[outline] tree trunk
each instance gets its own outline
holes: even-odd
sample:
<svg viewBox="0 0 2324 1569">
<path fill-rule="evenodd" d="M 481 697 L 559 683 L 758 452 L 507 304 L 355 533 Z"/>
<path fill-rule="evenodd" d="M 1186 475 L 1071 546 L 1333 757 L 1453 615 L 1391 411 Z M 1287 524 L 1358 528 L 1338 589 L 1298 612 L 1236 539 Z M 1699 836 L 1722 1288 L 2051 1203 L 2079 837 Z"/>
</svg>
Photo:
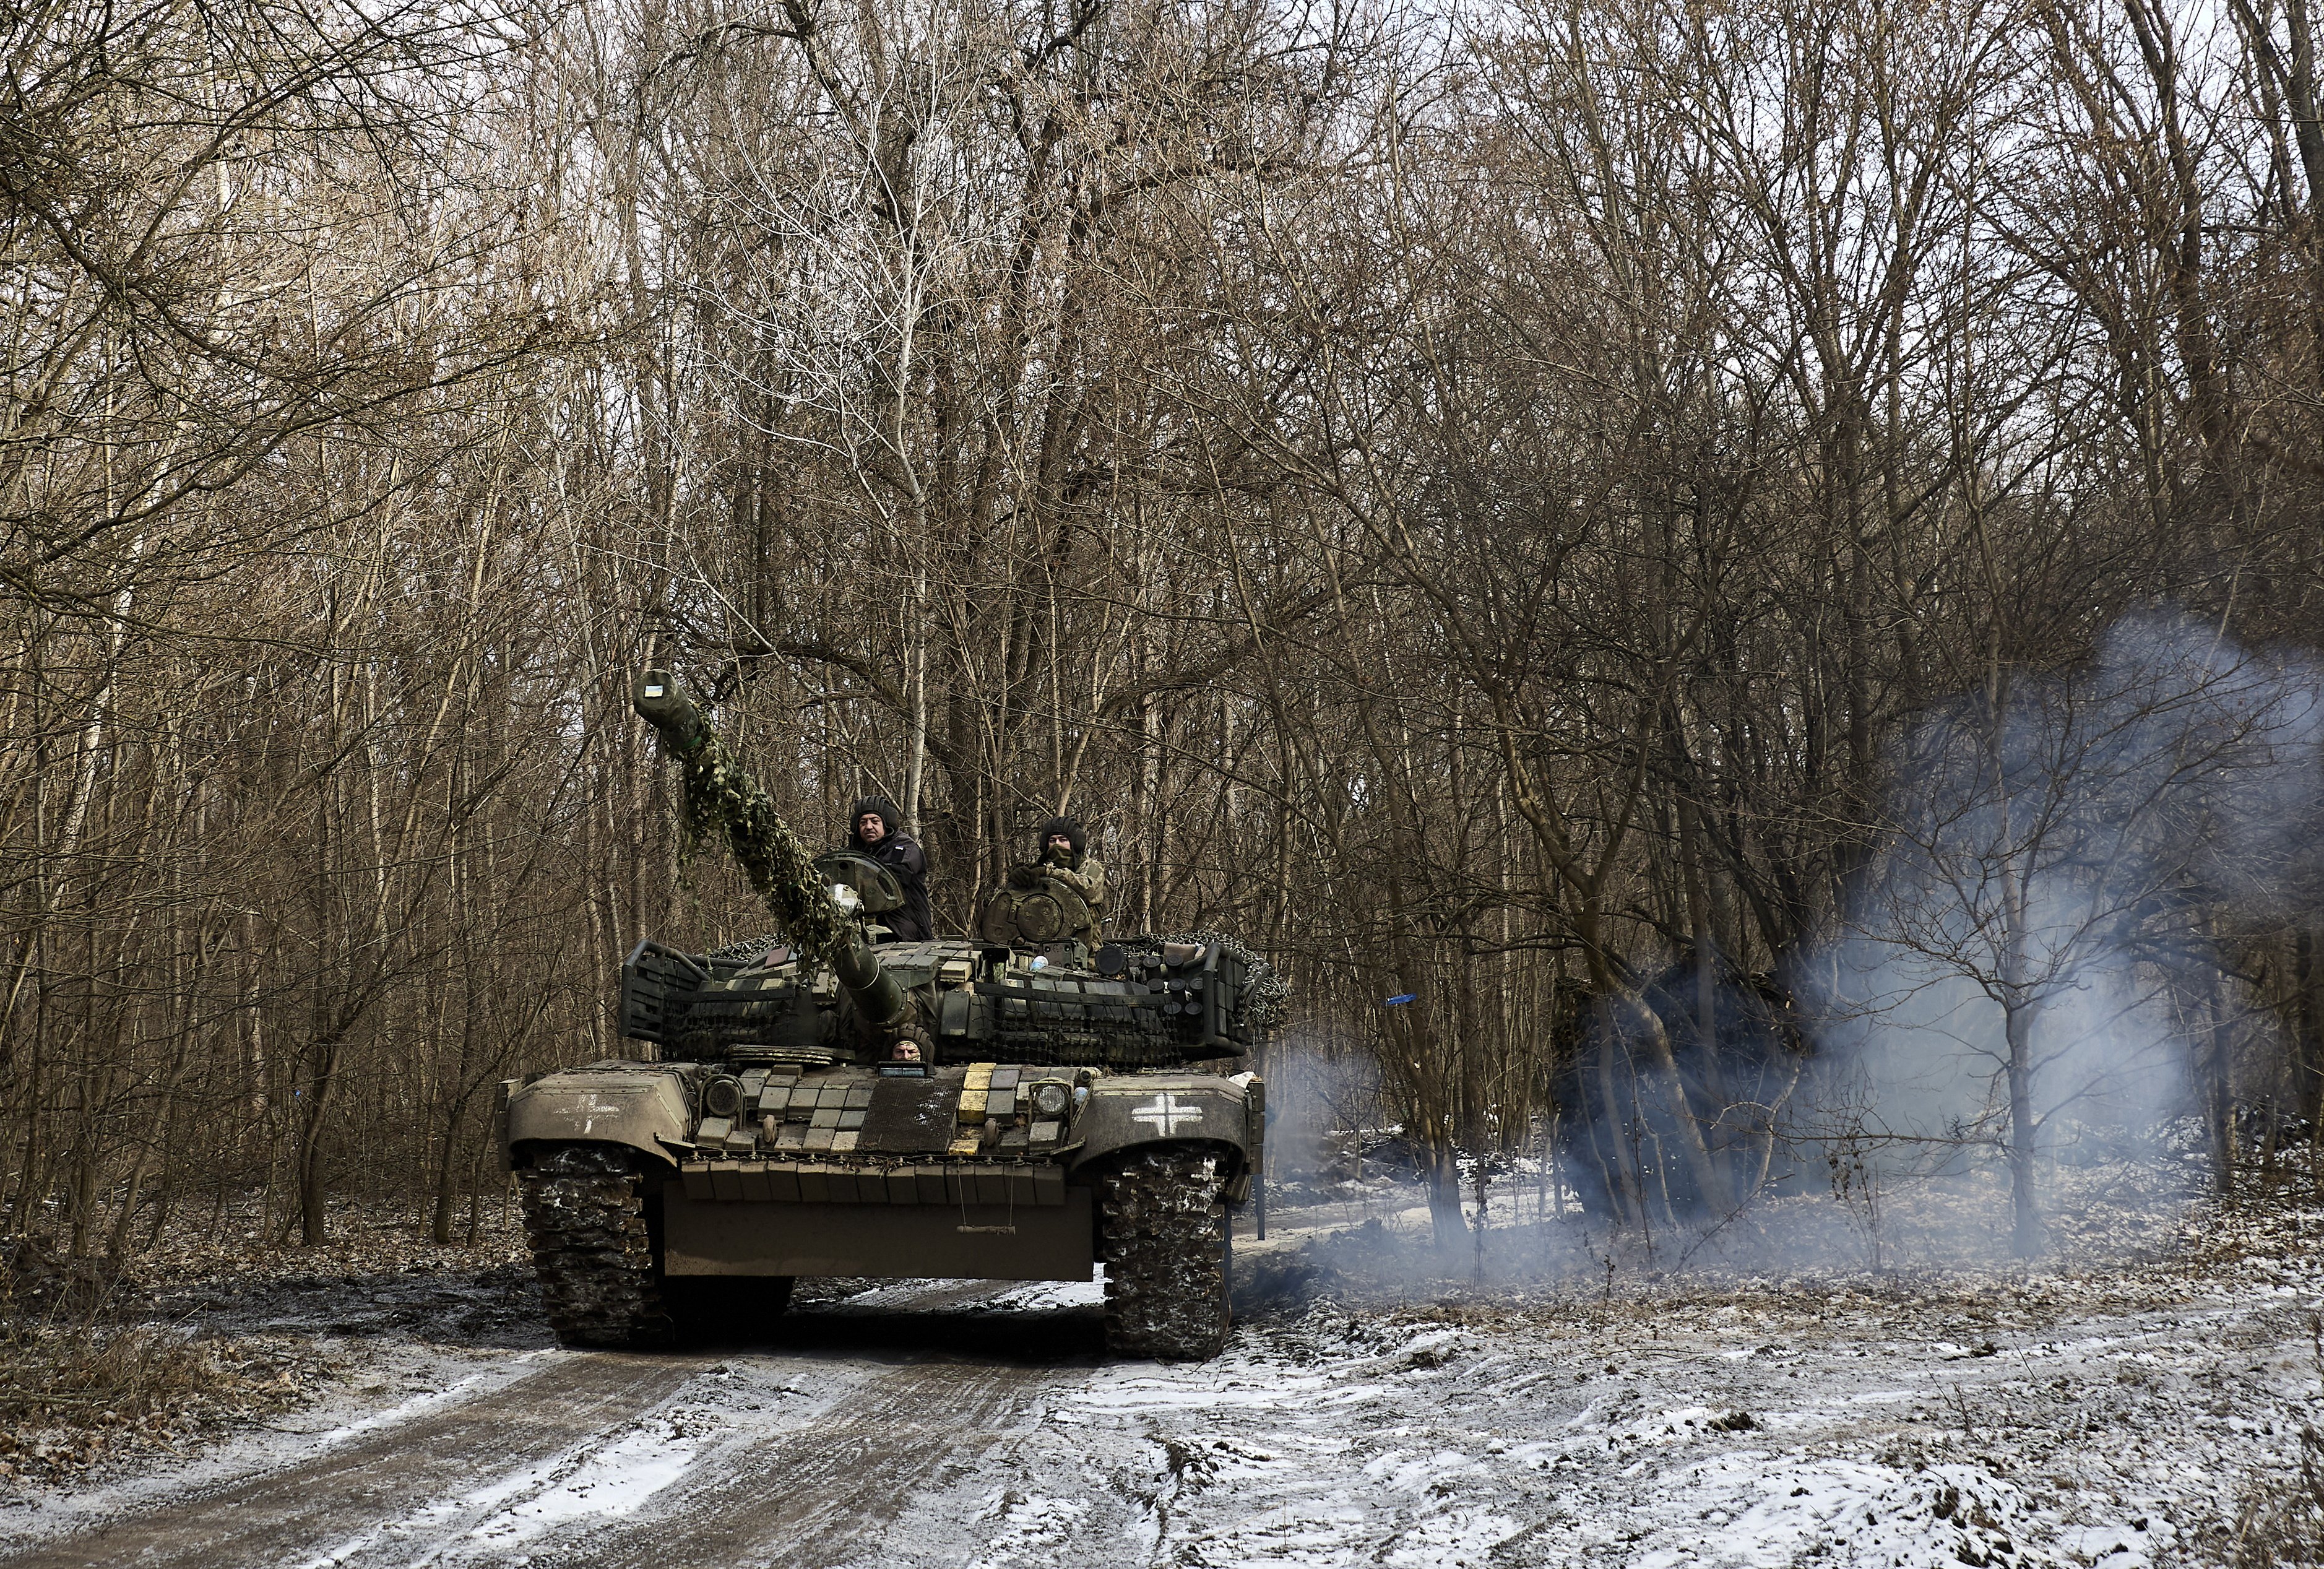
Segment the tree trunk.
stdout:
<svg viewBox="0 0 2324 1569">
<path fill-rule="evenodd" d="M 1440 1253 L 1448 1254 L 1465 1239 L 1467 1229 L 1462 1211 L 1458 1157 L 1448 1129 L 1440 1124 L 1430 1140 L 1426 1182 L 1434 1244 Z"/>
<path fill-rule="evenodd" d="M 306 1104 L 297 1132 L 297 1195 L 301 1244 L 318 1247 L 327 1241 L 327 1184 L 324 1167 L 323 1140 L 327 1099 L 333 1085 L 339 1042 L 327 1039 L 316 1045 L 315 1070 L 302 1087 Z"/>
<path fill-rule="evenodd" d="M 2324 965 L 2319 963 L 2317 937 L 2313 928 L 2304 928 L 2295 934 L 2293 945 L 2293 996 L 2291 1012 L 2294 1026 L 2291 1066 L 2298 1116 L 2312 1125 L 2324 1120 Z"/>
<path fill-rule="evenodd" d="M 1655 1073 L 1671 1115 L 1673 1133 L 1693 1177 L 1703 1206 L 1715 1215 L 1730 1214 L 1735 1206 L 1725 1173 L 1708 1146 L 1661 1019 L 1637 995 L 1626 992 L 1616 998 L 1616 1005 L 1628 1017 Z"/>
<path fill-rule="evenodd" d="M 2229 1011 L 2223 996 L 2224 982 L 2215 975 L 2207 1004 L 2209 1020 L 2204 1063 L 2204 1095 L 2207 1128 L 2214 1163 L 2214 1181 L 2217 1191 L 2223 1195 L 2233 1193 L 2237 1164 L 2237 1152 L 2232 1080 L 2232 1049 Z"/>
<path fill-rule="evenodd" d="M 2033 1032 L 2037 1009 L 2024 1003 L 2005 1004 L 2005 1024 L 2007 1056 L 2006 1084 L 2010 1111 L 2007 1148 L 2013 1214 L 2012 1251 L 2019 1259 L 2040 1257 L 2045 1247 L 2044 1229 L 2038 1204 L 2036 1161 L 2038 1128 L 2034 1109 Z"/>
</svg>

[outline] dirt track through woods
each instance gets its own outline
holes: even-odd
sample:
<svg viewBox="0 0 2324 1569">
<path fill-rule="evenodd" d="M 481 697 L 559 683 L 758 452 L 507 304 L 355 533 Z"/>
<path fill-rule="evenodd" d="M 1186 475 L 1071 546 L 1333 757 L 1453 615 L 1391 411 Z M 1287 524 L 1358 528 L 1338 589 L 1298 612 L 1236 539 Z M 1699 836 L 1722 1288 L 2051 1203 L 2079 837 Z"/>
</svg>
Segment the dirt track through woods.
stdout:
<svg viewBox="0 0 2324 1569">
<path fill-rule="evenodd" d="M 688 1522 L 683 1532 L 672 1532 L 666 1522 L 606 1531 L 568 1553 L 546 1554 L 535 1562 L 602 1569 L 693 1569 L 713 1565 L 798 1565 L 809 1569 L 846 1562 L 883 1534 L 933 1472 L 976 1457 L 1028 1378 L 1017 1370 L 939 1364 L 891 1369 L 846 1394 L 843 1404 L 775 1445 L 751 1447 L 665 1494 L 659 1511 Z"/>
<path fill-rule="evenodd" d="M 413 1499 L 467 1484 L 486 1469 L 540 1461 L 665 1399 L 703 1366 L 702 1360 L 602 1354 L 566 1357 L 487 1398 L 469 1399 L 338 1443 L 299 1464 L 258 1475 L 5 1560 L 8 1569 L 75 1569 L 100 1565 L 255 1565 L 305 1561 L 331 1541 L 402 1514 Z"/>
<path fill-rule="evenodd" d="M 1084 1314 L 979 1314 L 973 1305 L 1007 1286 L 942 1282 L 881 1291 L 833 1313 L 802 1312 L 785 1321 L 783 1357 L 551 1352 L 539 1372 L 332 1442 L 321 1454 L 0 1559 L 5 1569 L 91 1569 L 102 1565 L 309 1569 L 512 1562 L 608 1569 L 836 1564 L 876 1540 L 936 1473 L 977 1459 L 1046 1376 L 1039 1364 L 1056 1352 L 1075 1356 L 1095 1329 Z M 744 1429 L 726 1418 L 739 1410 L 764 1414 Z M 1029 1360 L 1017 1353 L 1029 1335 L 1044 1349 Z"/>
</svg>

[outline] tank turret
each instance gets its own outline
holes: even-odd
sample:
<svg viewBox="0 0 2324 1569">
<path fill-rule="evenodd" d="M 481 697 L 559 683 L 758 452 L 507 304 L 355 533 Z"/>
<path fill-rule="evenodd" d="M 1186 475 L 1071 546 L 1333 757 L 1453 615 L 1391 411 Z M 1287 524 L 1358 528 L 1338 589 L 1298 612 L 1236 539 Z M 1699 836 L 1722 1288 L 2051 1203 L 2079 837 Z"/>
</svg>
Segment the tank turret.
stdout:
<svg viewBox="0 0 2324 1569">
<path fill-rule="evenodd" d="M 1243 1057 L 1277 1020 L 1284 989 L 1270 967 L 1245 946 L 1219 932 L 1125 938 L 1090 946 L 1065 935 L 1075 917 L 1058 907 L 1077 898 L 1055 882 L 993 891 L 975 938 L 873 945 L 877 917 L 901 907 L 902 891 L 877 861 L 844 852 L 813 857 L 668 672 L 650 669 L 638 681 L 635 705 L 680 763 L 689 832 L 723 836 L 782 930 L 782 940 L 741 953 L 694 956 L 647 942 L 633 952 L 624 975 L 622 1031 L 688 1056 L 789 1057 L 803 1049 L 882 1053 L 896 1039 L 927 1040 L 936 1056 L 954 1060 L 1005 1050 L 1014 1060 L 1132 1070 Z M 848 1005 L 814 1001 L 821 970 Z"/>
</svg>

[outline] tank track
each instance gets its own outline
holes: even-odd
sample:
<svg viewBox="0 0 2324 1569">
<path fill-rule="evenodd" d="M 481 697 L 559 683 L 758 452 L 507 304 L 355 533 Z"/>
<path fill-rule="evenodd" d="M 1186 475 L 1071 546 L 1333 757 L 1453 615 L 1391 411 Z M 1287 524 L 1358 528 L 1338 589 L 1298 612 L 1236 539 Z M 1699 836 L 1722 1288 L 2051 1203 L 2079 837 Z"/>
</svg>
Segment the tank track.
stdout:
<svg viewBox="0 0 2324 1569">
<path fill-rule="evenodd" d="M 550 1324 L 561 1344 L 581 1347 L 638 1348 L 667 1344 L 673 1329 L 652 1252 L 638 1172 L 627 1152 L 604 1146 L 573 1145 L 558 1148 L 519 1174 L 524 1225 Z"/>
<path fill-rule="evenodd" d="M 1208 1360 L 1223 1349 L 1229 1326 L 1222 1174 L 1217 1155 L 1186 1150 L 1146 1150 L 1097 1179 L 1105 1270 L 1105 1334 L 1110 1353 L 1167 1360 Z"/>
</svg>

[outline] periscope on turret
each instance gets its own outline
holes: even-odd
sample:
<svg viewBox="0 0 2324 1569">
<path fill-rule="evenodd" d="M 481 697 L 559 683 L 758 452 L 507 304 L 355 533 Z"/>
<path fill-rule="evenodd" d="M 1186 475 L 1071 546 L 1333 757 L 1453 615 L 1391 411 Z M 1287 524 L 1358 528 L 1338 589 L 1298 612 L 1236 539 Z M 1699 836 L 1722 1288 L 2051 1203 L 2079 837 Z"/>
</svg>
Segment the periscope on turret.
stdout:
<svg viewBox="0 0 2324 1569">
<path fill-rule="evenodd" d="M 857 854 L 812 855 L 669 672 L 649 669 L 638 680 L 634 703 L 678 768 L 688 834 L 724 841 L 780 929 L 770 937 L 705 954 L 641 939 L 622 966 L 620 1023 L 656 1059 L 607 1061 L 503 1084 L 500 1154 L 517 1177 L 552 1324 L 569 1344 L 653 1345 L 682 1333 L 689 1288 L 723 1278 L 770 1319 L 798 1275 L 1085 1279 L 1105 1264 L 1107 1341 L 1118 1354 L 1184 1358 L 1213 1355 L 1227 1334 L 1229 1211 L 1250 1196 L 1263 1168 L 1264 1082 L 1245 1065 L 1279 1020 L 1285 991 L 1267 963 L 1231 937 L 1213 932 L 1081 941 L 1056 900 L 1005 887 L 986 898 L 976 937 L 896 943 L 882 922 L 904 900 L 888 869 Z"/>
</svg>

